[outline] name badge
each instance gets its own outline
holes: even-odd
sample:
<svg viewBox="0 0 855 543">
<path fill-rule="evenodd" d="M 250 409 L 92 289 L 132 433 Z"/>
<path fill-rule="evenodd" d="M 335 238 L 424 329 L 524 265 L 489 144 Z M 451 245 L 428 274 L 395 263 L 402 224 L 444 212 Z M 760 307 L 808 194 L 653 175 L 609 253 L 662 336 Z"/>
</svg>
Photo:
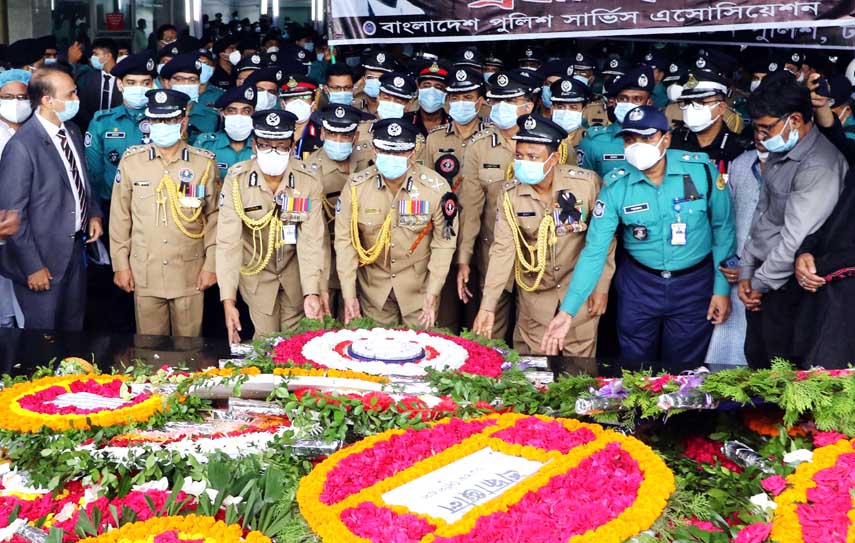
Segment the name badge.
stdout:
<svg viewBox="0 0 855 543">
<path fill-rule="evenodd" d="M 685 223 L 671 223 L 671 244 L 674 246 L 685 246 L 687 243 L 687 232 Z"/>
<path fill-rule="evenodd" d="M 150 182 L 148 181 L 135 181 L 134 183 L 133 181 L 133 186 L 146 187 L 150 186 Z"/>
<path fill-rule="evenodd" d="M 625 206 L 623 210 L 625 214 L 629 214 L 636 213 L 649 210 L 649 203 L 643 203 L 629 206 Z"/>
<path fill-rule="evenodd" d="M 536 216 L 537 213 L 533 211 L 529 211 L 525 212 L 517 212 L 517 216 L 520 217 L 532 217 Z"/>
<path fill-rule="evenodd" d="M 482 164 L 482 168 L 485 169 L 501 169 L 501 165 L 497 164 Z"/>
<path fill-rule="evenodd" d="M 293 224 L 287 224 L 283 225 L 282 236 L 282 240 L 284 244 L 289 245 L 297 245 L 297 225 Z"/>
<path fill-rule="evenodd" d="M 625 159 L 625 155 L 621 154 L 604 154 L 603 156 L 603 160 L 610 161 L 626 160 Z"/>
<path fill-rule="evenodd" d="M 229 168 L 228 164 L 226 163 L 218 163 L 217 165 L 219 169 L 223 169 L 225 170 Z"/>
<path fill-rule="evenodd" d="M 108 139 L 125 139 L 126 137 L 126 133 L 124 132 L 109 132 L 105 133 L 105 138 Z"/>
<path fill-rule="evenodd" d="M 249 212 L 258 211 L 263 209 L 263 206 L 259 205 L 255 206 L 249 207 L 244 208 L 244 212 Z"/>
</svg>

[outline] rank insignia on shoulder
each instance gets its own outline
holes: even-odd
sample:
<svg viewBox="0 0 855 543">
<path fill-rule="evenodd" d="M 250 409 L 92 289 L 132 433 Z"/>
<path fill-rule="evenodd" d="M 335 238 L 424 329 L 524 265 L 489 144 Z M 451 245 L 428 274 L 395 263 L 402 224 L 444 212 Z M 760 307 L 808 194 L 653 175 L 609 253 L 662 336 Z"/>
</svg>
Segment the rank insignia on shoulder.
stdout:
<svg viewBox="0 0 855 543">
<path fill-rule="evenodd" d="M 593 212 L 593 217 L 600 218 L 604 216 L 606 205 L 602 200 L 597 200 Z"/>
</svg>

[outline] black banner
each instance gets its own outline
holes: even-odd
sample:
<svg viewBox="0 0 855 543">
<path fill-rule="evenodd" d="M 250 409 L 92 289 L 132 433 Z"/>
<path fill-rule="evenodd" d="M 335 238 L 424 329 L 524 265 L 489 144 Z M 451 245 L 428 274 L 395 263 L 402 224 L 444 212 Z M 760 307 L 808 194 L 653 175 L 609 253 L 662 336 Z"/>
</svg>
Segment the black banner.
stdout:
<svg viewBox="0 0 855 543">
<path fill-rule="evenodd" d="M 378 0 L 327 0 L 330 42 L 336 44 L 404 43 L 537 39 L 567 37 L 652 37 L 662 34 L 757 30 L 783 31 L 855 25 L 855 0 L 824 0 L 806 1 L 745 0 L 723 1 L 697 0 Z"/>
</svg>

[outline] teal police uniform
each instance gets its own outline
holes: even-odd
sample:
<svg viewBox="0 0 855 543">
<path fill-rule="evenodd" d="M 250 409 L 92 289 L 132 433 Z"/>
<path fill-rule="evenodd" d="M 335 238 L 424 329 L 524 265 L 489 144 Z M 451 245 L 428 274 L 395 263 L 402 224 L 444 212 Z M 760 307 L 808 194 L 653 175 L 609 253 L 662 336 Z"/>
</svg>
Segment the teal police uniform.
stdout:
<svg viewBox="0 0 855 543">
<path fill-rule="evenodd" d="M 618 294 L 618 337 L 621 348 L 621 358 L 628 361 L 703 362 L 713 327 L 705 320 L 712 294 L 729 296 L 730 285 L 718 268 L 719 264 L 734 255 L 736 250 L 734 220 L 725 181 L 713 167 L 706 154 L 669 150 L 665 153 L 666 169 L 661 185 L 657 187 L 641 171 L 629 164 L 608 174 L 595 206 L 585 248 L 580 256 L 561 310 L 575 316 L 594 289 L 604 267 L 609 247 L 619 227 L 623 242 L 624 254 L 615 284 Z M 656 129 L 664 132 L 669 124 L 662 113 L 649 106 L 632 111 L 645 110 L 645 117 L 655 117 Z M 643 119 L 635 123 L 645 126 Z"/>
<path fill-rule="evenodd" d="M 84 138 L 87 165 L 92 186 L 100 199 L 106 201 L 111 200 L 113 184 L 121 157 L 129 147 L 149 143 L 149 121 L 145 118 L 144 109 L 133 110 L 123 104 L 113 109 L 97 113 L 90 124 Z"/>
<path fill-rule="evenodd" d="M 653 90 L 652 95 L 653 106 L 661 110 L 665 108 L 668 105 L 669 101 L 666 88 L 664 84 L 660 83 L 655 86 Z"/>
<path fill-rule="evenodd" d="M 216 132 L 219 124 L 219 115 L 215 110 L 201 103 L 193 103 L 188 116 L 187 143 L 194 146 L 200 134 Z"/>
<path fill-rule="evenodd" d="M 224 90 L 220 88 L 210 84 L 208 84 L 204 92 L 201 93 L 199 97 L 199 103 L 209 107 L 213 107 L 214 103 L 224 94 Z"/>
<path fill-rule="evenodd" d="M 194 146 L 211 151 L 216 155 L 216 163 L 220 173 L 220 179 L 224 179 L 229 169 L 235 164 L 242 161 L 250 160 L 253 154 L 252 147 L 252 143 L 250 139 L 246 140 L 244 147 L 239 151 L 235 151 L 231 145 L 231 141 L 225 132 L 221 132 L 201 134 L 197 137 Z"/>
<path fill-rule="evenodd" d="M 607 183 L 606 174 L 615 169 L 626 168 L 629 164 L 625 161 L 623 138 L 617 134 L 623 128 L 620 123 L 616 122 L 608 126 L 593 126 L 587 129 L 584 137 L 577 148 L 577 163 L 582 167 L 597 172 Z"/>
</svg>

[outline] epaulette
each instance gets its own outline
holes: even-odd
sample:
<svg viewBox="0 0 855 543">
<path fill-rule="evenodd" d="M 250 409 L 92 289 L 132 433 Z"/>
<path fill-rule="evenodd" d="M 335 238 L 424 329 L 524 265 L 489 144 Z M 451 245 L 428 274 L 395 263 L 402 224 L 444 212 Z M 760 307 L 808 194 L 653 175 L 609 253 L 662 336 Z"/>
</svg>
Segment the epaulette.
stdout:
<svg viewBox="0 0 855 543">
<path fill-rule="evenodd" d="M 607 133 L 607 127 L 600 125 L 593 125 L 595 126 L 590 126 L 586 129 L 585 133 L 585 137 L 594 138 Z"/>
<path fill-rule="evenodd" d="M 474 143 L 479 140 L 487 138 L 492 132 L 491 128 L 487 128 L 474 134 L 470 139 L 470 143 Z"/>
<path fill-rule="evenodd" d="M 147 145 L 134 145 L 125 150 L 123 157 L 125 157 L 140 153 L 147 150 L 150 147 Z"/>
<path fill-rule="evenodd" d="M 226 175 L 236 175 L 249 170 L 247 163 L 251 161 L 242 161 L 237 163 L 236 163 L 229 168 Z"/>
<path fill-rule="evenodd" d="M 422 168 L 417 175 L 417 178 L 421 185 L 433 190 L 438 193 L 447 193 L 448 183 L 432 171 L 426 168 Z"/>
<path fill-rule="evenodd" d="M 215 160 L 217 156 L 213 152 L 206 149 L 199 148 L 197 147 L 189 146 L 185 149 L 189 149 L 191 153 L 202 156 L 211 160 Z"/>
<path fill-rule="evenodd" d="M 564 165 L 558 165 L 556 168 L 556 172 L 565 175 L 576 178 L 591 179 L 595 176 L 594 172 L 590 170 L 582 168 L 578 166 Z"/>
<path fill-rule="evenodd" d="M 94 116 L 93 117 L 92 122 L 94 122 L 105 117 L 111 116 L 115 114 L 116 113 L 115 109 L 104 110 L 96 112 Z"/>
<path fill-rule="evenodd" d="M 521 184 L 517 179 L 513 179 L 513 180 L 505 182 L 503 186 L 503 190 L 508 191 Z"/>
<path fill-rule="evenodd" d="M 212 141 L 216 140 L 217 135 L 215 134 L 217 133 L 205 133 L 198 135 L 196 139 L 196 143 L 200 143 L 199 142 L 208 140 Z"/>
<path fill-rule="evenodd" d="M 619 180 L 629 175 L 629 170 L 625 168 L 618 168 L 605 175 L 604 180 L 605 182 L 610 185 Z"/>
<path fill-rule="evenodd" d="M 319 167 L 317 163 L 309 163 L 306 161 L 300 161 L 299 169 L 295 167 L 295 170 L 310 176 L 315 177 L 318 173 L 318 169 Z"/>
<path fill-rule="evenodd" d="M 700 152 L 685 152 L 680 155 L 680 159 L 682 162 L 695 163 L 709 163 L 710 159 L 706 153 Z"/>
<path fill-rule="evenodd" d="M 440 125 L 430 130 L 428 134 L 432 134 L 432 133 L 444 130 L 448 130 L 448 128 L 452 125 L 449 123 L 441 125 Z"/>
<path fill-rule="evenodd" d="M 363 183 L 371 179 L 375 179 L 377 175 L 377 171 L 376 167 L 370 167 L 357 173 L 353 174 L 350 178 L 350 183 L 355 186 Z"/>
</svg>

